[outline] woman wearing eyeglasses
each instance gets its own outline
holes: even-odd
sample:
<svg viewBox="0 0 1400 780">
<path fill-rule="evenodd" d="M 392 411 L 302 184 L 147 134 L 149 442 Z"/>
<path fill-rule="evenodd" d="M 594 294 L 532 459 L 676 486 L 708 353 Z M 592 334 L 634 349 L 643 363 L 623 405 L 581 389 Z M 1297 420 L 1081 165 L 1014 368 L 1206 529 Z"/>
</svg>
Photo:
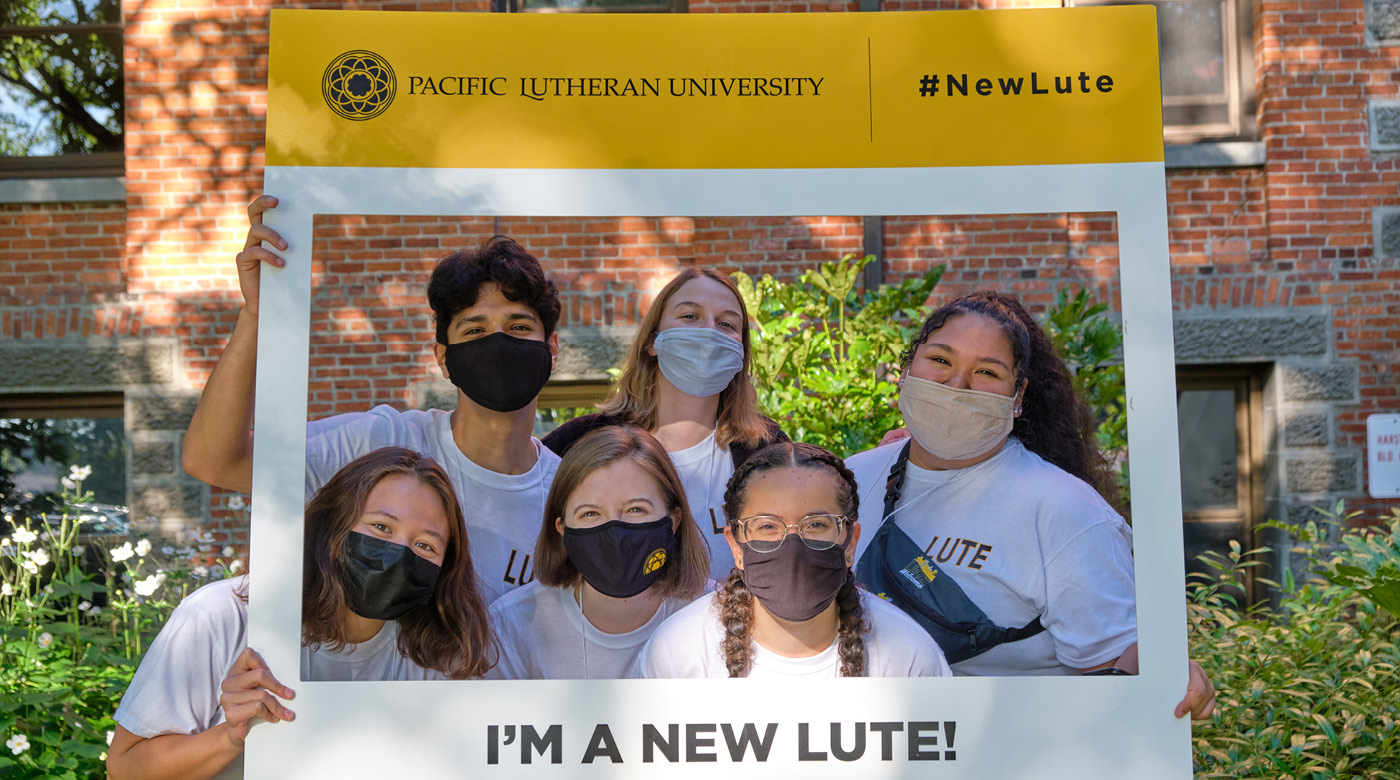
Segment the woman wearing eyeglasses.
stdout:
<svg viewBox="0 0 1400 780">
<path fill-rule="evenodd" d="M 721 588 L 689 605 L 662 624 L 645 647 L 639 660 L 641 676 L 652 678 L 725 677 L 942 676 L 952 674 L 942 652 L 925 631 L 900 610 L 856 588 L 850 567 L 859 533 L 854 476 L 834 454 L 810 444 L 783 442 L 756 452 L 735 473 L 725 494 L 726 536 L 736 567 Z"/>
</svg>

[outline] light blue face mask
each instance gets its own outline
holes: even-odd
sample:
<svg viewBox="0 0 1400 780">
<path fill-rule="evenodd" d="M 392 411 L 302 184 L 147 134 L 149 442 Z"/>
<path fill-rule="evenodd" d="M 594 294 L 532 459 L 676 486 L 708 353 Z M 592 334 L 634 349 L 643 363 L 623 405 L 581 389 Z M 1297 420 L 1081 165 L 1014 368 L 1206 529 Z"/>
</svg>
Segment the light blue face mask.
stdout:
<svg viewBox="0 0 1400 780">
<path fill-rule="evenodd" d="M 706 397 L 720 393 L 743 367 L 744 355 L 743 348 L 739 341 L 708 327 L 672 327 L 658 333 L 653 343 L 661 373 L 676 388 L 691 396 Z"/>
</svg>

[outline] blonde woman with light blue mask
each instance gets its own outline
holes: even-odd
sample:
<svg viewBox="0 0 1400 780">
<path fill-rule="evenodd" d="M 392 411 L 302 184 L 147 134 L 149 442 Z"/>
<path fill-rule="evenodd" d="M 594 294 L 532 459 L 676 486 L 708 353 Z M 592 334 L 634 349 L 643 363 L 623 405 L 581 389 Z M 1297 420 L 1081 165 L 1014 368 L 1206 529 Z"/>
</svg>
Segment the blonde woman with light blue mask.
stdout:
<svg viewBox="0 0 1400 780">
<path fill-rule="evenodd" d="M 682 480 L 691 512 L 711 551 L 711 578 L 722 581 L 733 568 L 733 555 L 724 539 L 723 495 L 728 479 L 752 452 L 787 438 L 776 423 L 760 414 L 750 373 L 751 342 L 748 312 L 732 280 L 714 270 L 691 267 L 681 272 L 663 288 L 639 326 L 614 392 L 599 408 L 599 412 L 569 421 L 545 437 L 542 443 L 561 456 L 588 432 L 605 426 L 624 424 L 638 427 L 654 435 L 667 450 Z"/>
</svg>

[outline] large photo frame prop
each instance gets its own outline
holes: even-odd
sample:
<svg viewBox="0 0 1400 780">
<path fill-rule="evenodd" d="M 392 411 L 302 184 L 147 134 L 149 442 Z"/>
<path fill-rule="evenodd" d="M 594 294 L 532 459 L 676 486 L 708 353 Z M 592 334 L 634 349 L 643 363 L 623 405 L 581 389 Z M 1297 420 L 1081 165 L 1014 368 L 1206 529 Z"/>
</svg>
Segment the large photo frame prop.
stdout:
<svg viewBox="0 0 1400 780">
<path fill-rule="evenodd" d="M 1140 7 L 971 12 L 680 16 L 581 16 L 273 11 L 265 191 L 282 199 L 266 220 L 290 242 L 286 269 L 264 269 L 258 356 L 249 640 L 283 680 L 295 680 L 300 658 L 301 545 L 304 465 L 312 226 L 316 214 L 610 216 L 1115 212 L 1118 222 L 1129 427 L 1134 445 L 1132 480 L 1141 674 L 1135 677 L 892 679 L 771 682 L 751 680 L 298 683 L 297 721 L 254 728 L 245 761 L 248 778 L 511 777 L 763 777 L 799 771 L 813 777 L 1185 778 L 1191 775 L 1189 724 L 1171 716 L 1186 687 L 1187 659 L 1165 187 L 1154 10 Z"/>
</svg>

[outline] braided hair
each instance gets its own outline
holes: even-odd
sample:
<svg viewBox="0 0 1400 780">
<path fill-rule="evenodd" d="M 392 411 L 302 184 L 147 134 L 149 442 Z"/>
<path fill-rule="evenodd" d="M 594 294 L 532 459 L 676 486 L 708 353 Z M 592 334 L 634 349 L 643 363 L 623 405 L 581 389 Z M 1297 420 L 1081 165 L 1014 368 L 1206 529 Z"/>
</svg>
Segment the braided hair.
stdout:
<svg viewBox="0 0 1400 780">
<path fill-rule="evenodd" d="M 825 449 L 807 443 L 779 442 L 762 449 L 752 455 L 738 468 L 728 484 L 724 498 L 724 511 L 732 533 L 736 533 L 747 486 L 755 475 L 781 468 L 805 468 L 831 471 L 837 479 L 837 497 L 843 514 L 851 525 L 857 521 L 857 489 L 855 477 L 840 458 Z M 744 582 L 742 571 L 736 567 L 716 593 L 719 615 L 725 634 L 721 647 L 729 677 L 739 677 L 747 674 L 753 655 L 752 629 L 754 613 L 754 598 Z M 845 677 L 863 676 L 866 669 L 866 650 L 863 637 L 870 629 L 855 581 L 854 573 L 848 570 L 847 577 L 835 600 L 838 607 L 838 651 L 841 675 Z"/>
</svg>

